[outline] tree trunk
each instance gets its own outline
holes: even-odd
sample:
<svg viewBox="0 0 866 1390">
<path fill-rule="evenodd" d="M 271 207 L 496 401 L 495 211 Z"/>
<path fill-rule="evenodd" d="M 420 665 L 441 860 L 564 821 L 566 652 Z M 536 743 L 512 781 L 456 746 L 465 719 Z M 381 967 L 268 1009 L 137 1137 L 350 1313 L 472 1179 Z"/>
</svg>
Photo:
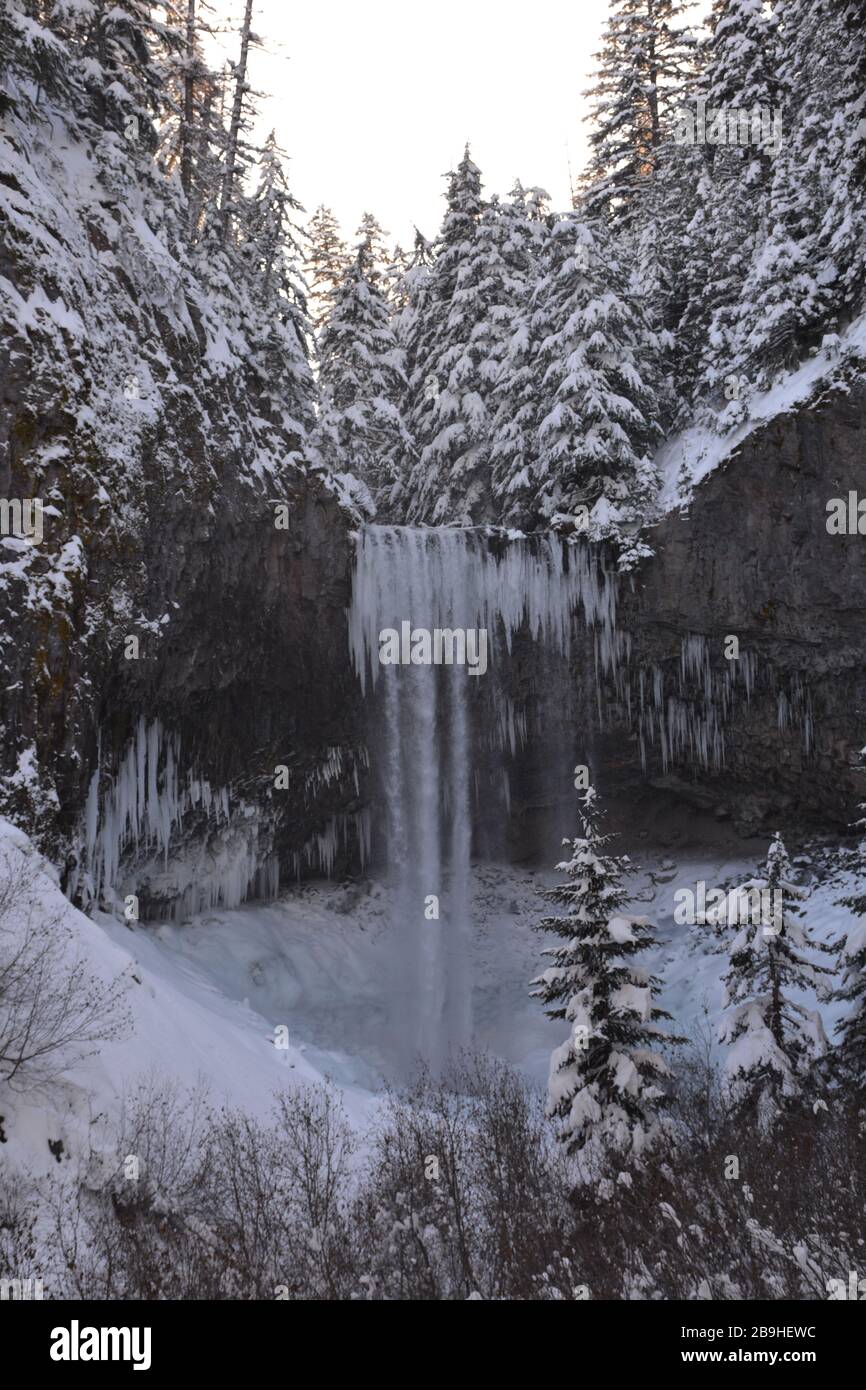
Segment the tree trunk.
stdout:
<svg viewBox="0 0 866 1390">
<path fill-rule="evenodd" d="M 241 48 L 239 61 L 235 71 L 235 86 L 231 120 L 228 135 L 225 168 L 220 209 L 221 213 L 221 241 L 225 245 L 228 235 L 231 204 L 241 125 L 251 27 L 253 0 L 245 0 L 245 10 L 241 33 Z"/>
<path fill-rule="evenodd" d="M 195 8 L 196 0 L 188 0 L 186 23 L 186 69 L 184 77 L 183 116 L 181 135 L 181 183 L 188 202 L 190 195 L 192 176 L 192 155 L 194 108 L 194 76 L 196 21 Z"/>
</svg>

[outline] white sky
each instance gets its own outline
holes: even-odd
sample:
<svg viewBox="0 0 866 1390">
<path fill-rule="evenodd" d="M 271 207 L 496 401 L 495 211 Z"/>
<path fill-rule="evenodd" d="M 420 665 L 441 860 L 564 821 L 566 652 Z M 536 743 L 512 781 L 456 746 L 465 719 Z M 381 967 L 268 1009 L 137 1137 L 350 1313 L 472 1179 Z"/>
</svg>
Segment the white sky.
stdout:
<svg viewBox="0 0 866 1390">
<path fill-rule="evenodd" d="M 254 27 L 266 47 L 251 54 L 252 86 L 271 95 L 262 103 L 262 130 L 273 128 L 290 157 L 289 176 L 294 193 L 311 213 L 320 202 L 332 207 L 350 236 L 366 209 L 375 213 L 392 240 L 411 247 L 414 223 L 430 238 L 437 232 L 443 212 L 444 173 L 459 161 L 466 140 L 483 175 L 485 192 L 506 194 L 515 177 L 547 189 L 557 209 L 569 206 L 569 159 L 575 175 L 585 161 L 584 98 L 607 9 L 607 0 L 442 0 L 428 6 L 416 0 L 329 0 L 295 5 L 286 0 L 255 0 Z M 243 0 L 213 0 L 217 20 L 238 19 Z M 237 58 L 237 38 L 221 37 L 220 50 Z"/>
</svg>

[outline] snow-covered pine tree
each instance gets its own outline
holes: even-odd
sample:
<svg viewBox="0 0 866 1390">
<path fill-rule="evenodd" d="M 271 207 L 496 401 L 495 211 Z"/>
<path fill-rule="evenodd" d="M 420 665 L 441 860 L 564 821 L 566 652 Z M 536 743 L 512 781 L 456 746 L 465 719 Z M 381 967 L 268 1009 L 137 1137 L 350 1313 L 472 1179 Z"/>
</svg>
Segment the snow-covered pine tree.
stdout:
<svg viewBox="0 0 866 1390">
<path fill-rule="evenodd" d="M 411 459 L 411 441 L 399 407 L 406 384 L 402 352 L 398 347 L 384 290 L 371 253 L 371 244 L 365 238 L 356 248 L 354 257 L 336 291 L 334 305 L 321 330 L 318 342 L 319 373 L 322 407 L 317 437 L 317 449 L 325 465 L 334 473 L 351 475 L 365 484 L 376 506 L 388 506 L 396 481 Z"/>
<path fill-rule="evenodd" d="M 795 903 L 806 894 L 791 881 L 789 856 L 778 832 L 770 846 L 764 876 L 750 885 L 763 893 L 759 907 L 752 901 L 752 910 L 729 946 L 729 970 L 725 978 L 725 1014 L 720 1029 L 720 1040 L 729 1047 L 726 1069 L 727 1088 L 735 1108 L 755 1114 L 763 1127 L 768 1126 L 785 1104 L 801 1095 L 813 1063 L 825 1054 L 827 1043 L 820 1014 L 792 998 L 789 990 L 804 991 L 824 1000 L 830 996 L 826 978 L 833 972 L 811 958 L 814 952 L 828 952 L 830 948 L 813 940 Z"/>
<path fill-rule="evenodd" d="M 572 515 L 578 506 L 587 506 L 599 535 L 619 536 L 644 515 L 657 489 L 657 478 L 649 454 L 659 435 L 652 363 L 644 357 L 641 309 L 629 296 L 627 280 L 612 239 L 598 222 L 591 223 L 574 214 L 557 222 L 551 231 L 551 252 L 541 311 L 550 327 L 540 350 L 541 386 L 546 412 L 539 425 L 535 480 L 539 511 L 547 518 Z"/>
<path fill-rule="evenodd" d="M 703 156 L 698 147 L 678 144 L 668 136 L 659 147 L 652 179 L 642 190 L 631 228 L 616 242 L 621 261 L 632 264 L 630 291 L 635 302 L 641 305 L 641 333 L 644 355 L 654 363 L 660 424 L 667 430 L 683 403 L 682 379 L 684 362 L 688 361 L 687 348 L 681 337 L 681 326 L 688 304 L 689 289 L 696 268 L 693 261 L 694 248 L 687 232 L 697 210 Z"/>
<path fill-rule="evenodd" d="M 242 196 L 241 192 L 244 174 L 249 164 L 249 151 L 244 137 L 251 126 L 249 106 L 248 64 L 250 47 L 260 43 L 252 28 L 253 0 L 245 0 L 239 39 L 239 59 L 232 69 L 234 89 L 228 127 L 226 133 L 224 158 L 219 203 L 219 239 L 224 246 L 230 241 L 232 225 L 236 212 L 236 205 Z"/>
<path fill-rule="evenodd" d="M 707 278 L 700 290 L 707 322 L 707 337 L 701 352 L 706 391 L 714 393 L 726 376 L 733 374 L 737 355 L 736 335 L 742 291 L 760 236 L 766 232 L 768 190 L 776 156 L 781 154 L 774 137 L 788 100 L 781 74 L 781 55 L 777 20 L 759 0 L 716 0 L 709 22 L 708 60 L 700 88 L 707 102 L 708 133 L 725 138 L 707 146 L 706 155 L 711 170 Z M 751 118 L 759 112 L 766 113 L 763 121 Z M 723 112 L 722 122 L 711 114 Z"/>
<path fill-rule="evenodd" d="M 165 104 L 164 58 L 179 51 L 182 41 L 179 30 L 160 20 L 149 0 L 95 0 L 89 7 L 72 7 L 68 22 L 60 6 L 59 22 L 82 41 L 86 86 L 97 121 L 124 133 L 130 142 L 153 152 L 159 142 L 153 121 Z"/>
<path fill-rule="evenodd" d="M 271 401 L 270 419 L 303 441 L 313 427 L 316 390 L 309 361 L 311 333 L 301 272 L 301 230 L 294 219 L 303 210 L 288 186 L 274 131 L 268 135 L 260 158 L 255 192 L 242 204 L 238 261 L 242 266 L 253 312 L 247 318 L 252 350 L 250 365 L 259 374 L 260 399 Z"/>
<path fill-rule="evenodd" d="M 548 210 L 549 197 L 541 188 L 524 189 L 518 180 L 502 210 L 504 255 L 514 270 L 514 289 L 499 355 L 500 364 L 491 396 L 496 409 L 491 428 L 491 485 L 500 522 L 530 530 L 540 521 L 532 481 L 538 446 L 538 428 L 543 412 L 539 358 L 540 346 L 552 329 L 544 314 L 543 288 L 551 220 Z"/>
<path fill-rule="evenodd" d="M 40 93 L 53 98 L 68 97 L 70 89 L 69 47 L 79 44 L 83 31 L 83 17 L 67 14 L 61 20 L 55 9 L 50 15 L 41 14 L 30 0 L 7 0 L 0 8 L 0 116 L 11 110 L 23 115 L 26 110 L 35 110 L 35 100 Z"/>
<path fill-rule="evenodd" d="M 411 365 L 406 416 L 419 456 L 404 488 L 411 521 L 435 524 L 446 520 L 472 524 L 483 513 L 489 492 L 488 460 L 490 420 L 488 402 L 490 383 L 485 367 L 485 352 L 489 342 L 489 302 L 490 268 L 484 260 L 492 242 L 480 243 L 479 226 L 483 210 L 480 172 L 472 160 L 467 146 L 458 167 L 449 176 L 446 216 L 437 242 L 435 261 L 409 325 L 408 356 Z"/>
<path fill-rule="evenodd" d="M 314 329 L 317 333 L 332 309 L 337 288 L 342 280 L 350 259 L 347 247 L 342 237 L 338 220 L 330 208 L 320 204 L 310 219 L 307 230 L 307 252 L 304 265 L 305 274 L 309 289 L 310 314 Z"/>
<path fill-rule="evenodd" d="M 634 219 L 643 187 L 655 171 L 658 152 L 690 77 L 695 60 L 695 40 L 682 22 L 687 6 L 680 0 L 611 0 L 593 85 L 586 94 L 592 101 L 589 165 L 581 181 L 589 216 L 601 216 L 625 227 Z"/>
<path fill-rule="evenodd" d="M 657 1139 L 663 1127 L 664 1082 L 670 1071 L 657 1046 L 681 1041 L 660 1029 L 659 1022 L 670 1017 L 654 1003 L 658 981 L 633 959 L 655 944 L 649 920 L 623 912 L 629 896 L 622 880 L 629 861 L 606 851 L 612 836 L 599 830 L 599 809 L 595 789 L 587 788 L 580 813 L 582 833 L 569 842 L 570 856 L 556 867 L 567 876 L 566 881 L 541 893 L 566 915 L 544 917 L 536 930 L 554 933 L 560 941 L 542 952 L 552 962 L 532 984 L 532 996 L 543 1001 L 549 1018 L 566 1020 L 572 1025 L 569 1039 L 551 1055 L 548 1111 L 558 1122 L 559 1138 L 570 1154 L 591 1146 L 588 1151 L 640 1155 Z"/>
<path fill-rule="evenodd" d="M 390 263 L 390 258 L 385 239 L 388 234 L 382 228 L 375 215 L 365 211 L 355 234 L 355 246 L 364 243 L 367 248 L 367 275 L 371 282 L 379 286 Z"/>
<path fill-rule="evenodd" d="M 834 0 L 830 7 L 831 22 L 822 27 L 824 59 L 821 65 L 821 84 L 829 101 L 822 110 L 831 117 L 826 146 L 829 166 L 828 196 L 817 238 L 822 263 L 819 278 L 827 283 L 830 315 L 837 314 L 841 323 L 851 320 L 866 304 L 866 26 L 860 0 Z"/>
<path fill-rule="evenodd" d="M 219 180 L 216 176 L 215 165 L 224 145 L 224 132 L 213 119 L 213 105 L 220 83 L 220 74 L 212 70 L 205 57 L 203 44 L 212 34 L 212 28 L 202 16 L 199 0 L 182 0 L 169 9 L 169 24 L 179 35 L 178 45 L 165 65 L 164 77 L 168 108 L 160 124 L 160 158 L 169 174 L 177 168 L 189 209 L 189 232 L 194 237 L 198 227 L 201 205 L 218 193 Z"/>
<path fill-rule="evenodd" d="M 762 388 L 778 370 L 795 366 L 809 347 L 818 344 L 823 333 L 849 318 L 864 299 L 863 238 L 866 233 L 866 129 L 860 125 L 864 109 L 863 78 L 866 61 L 861 17 L 852 24 L 853 8 L 840 0 L 789 0 L 779 11 L 780 88 L 784 98 L 782 146 L 773 159 L 765 233 L 758 239 L 750 271 L 741 293 L 734 331 L 738 355 L 736 367 Z"/>
<path fill-rule="evenodd" d="M 404 348 L 411 335 L 412 324 L 419 308 L 421 287 L 427 283 L 434 258 L 433 244 L 416 228 L 412 252 L 404 252 L 400 246 L 395 247 L 390 259 L 387 275 L 389 300 L 395 309 L 395 328 L 400 346 Z"/>
</svg>

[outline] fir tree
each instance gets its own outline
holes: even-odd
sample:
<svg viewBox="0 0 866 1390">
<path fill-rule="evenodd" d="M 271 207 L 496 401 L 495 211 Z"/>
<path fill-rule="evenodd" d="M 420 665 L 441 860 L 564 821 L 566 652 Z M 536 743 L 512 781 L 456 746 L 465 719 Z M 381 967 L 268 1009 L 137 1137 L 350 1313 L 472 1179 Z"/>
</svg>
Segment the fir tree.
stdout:
<svg viewBox="0 0 866 1390">
<path fill-rule="evenodd" d="M 333 308 L 321 331 L 318 346 L 322 413 L 318 433 L 318 447 L 326 466 L 336 473 L 349 473 L 367 485 L 376 505 L 388 505 L 403 463 L 411 454 L 411 441 L 398 406 L 406 383 L 402 357 L 390 319 L 389 309 L 373 262 L 370 242 L 362 239 L 337 291 Z"/>
<path fill-rule="evenodd" d="M 591 1144 L 594 1149 L 640 1154 L 658 1137 L 662 1126 L 658 1115 L 665 1102 L 663 1083 L 670 1072 L 656 1045 L 681 1041 L 665 1034 L 657 1024 L 670 1016 L 654 1004 L 658 981 L 633 960 L 655 943 L 649 920 L 623 912 L 629 897 L 622 881 L 629 861 L 606 852 L 611 836 L 600 832 L 596 792 L 590 787 L 584 796 L 581 813 L 582 834 L 569 842 L 570 856 L 556 867 L 568 880 L 541 893 L 567 915 L 543 918 L 536 929 L 556 934 L 560 943 L 543 951 L 552 963 L 533 983 L 532 996 L 543 1000 L 549 1018 L 566 1020 L 572 1025 L 570 1037 L 552 1054 L 548 1112 L 558 1120 L 558 1135 L 569 1153 Z"/>
<path fill-rule="evenodd" d="M 821 1016 L 790 997 L 789 989 L 815 993 L 820 1000 L 829 997 L 825 978 L 833 972 L 813 960 L 810 953 L 831 949 L 814 942 L 795 903 L 805 893 L 790 881 L 790 863 L 782 839 L 777 833 L 769 849 L 764 877 L 753 883 L 762 893 L 759 907 L 748 912 L 748 920 L 735 935 L 729 949 L 729 969 L 725 979 L 725 1015 L 719 1037 L 730 1049 L 726 1069 L 730 1095 L 737 1108 L 756 1112 L 760 1123 L 767 1126 L 785 1103 L 800 1095 L 812 1064 L 827 1050 Z"/>
<path fill-rule="evenodd" d="M 601 215 L 626 226 L 633 220 L 643 188 L 655 170 L 659 150 L 694 66 L 695 42 L 680 22 L 686 7 L 678 0 L 610 0 L 594 84 L 586 94 L 592 99 L 592 124 L 589 136 L 591 155 L 583 183 L 586 193 L 586 206 L 591 216 Z"/>
<path fill-rule="evenodd" d="M 480 172 L 472 160 L 467 147 L 457 169 L 449 175 L 448 208 L 436 246 L 435 262 L 412 319 L 408 344 L 412 372 L 409 385 L 407 417 L 420 456 L 406 484 L 411 520 L 435 523 L 446 519 L 471 522 L 482 508 L 490 485 L 486 474 L 489 422 L 484 375 L 484 344 L 476 331 L 485 317 L 484 289 L 486 274 L 477 230 L 483 209 Z"/>
<path fill-rule="evenodd" d="M 204 56 L 204 41 L 212 35 L 212 27 L 202 19 L 196 0 L 183 0 L 182 4 L 169 12 L 169 19 L 181 37 L 166 66 L 165 79 L 168 109 L 160 125 L 160 155 L 165 168 L 170 173 L 177 169 L 189 209 L 189 232 L 194 237 L 198 227 L 201 205 L 219 192 L 215 166 L 224 146 L 224 133 L 213 120 L 213 103 L 220 84 L 220 75 L 211 69 Z"/>
<path fill-rule="evenodd" d="M 151 153 L 157 148 L 158 139 L 154 121 L 165 104 L 165 57 L 180 50 L 182 39 L 178 29 L 157 19 L 148 0 L 96 0 L 83 14 L 73 9 L 68 22 L 60 12 L 61 33 L 65 30 L 81 42 L 86 87 L 97 123 L 123 133 L 131 146 L 142 147 Z"/>
<path fill-rule="evenodd" d="M 364 244 L 367 248 L 366 264 L 368 279 L 378 287 L 385 276 L 386 270 L 390 263 L 390 259 L 385 240 L 387 234 L 372 213 L 364 212 L 355 236 L 355 245 Z"/>
<path fill-rule="evenodd" d="M 314 329 L 317 333 L 333 306 L 337 288 L 344 276 L 349 260 L 348 251 L 340 233 L 339 223 L 330 208 L 320 204 L 311 218 L 307 228 L 308 247 L 304 268 L 309 288 L 310 314 Z"/>
<path fill-rule="evenodd" d="M 783 141 L 773 160 L 765 222 L 757 239 L 751 266 L 732 318 L 736 357 L 733 366 L 764 387 L 779 368 L 792 368 L 827 329 L 850 316 L 863 301 L 863 237 L 866 232 L 866 129 L 861 127 L 866 49 L 861 22 L 852 23 L 853 7 L 840 0 L 790 0 L 778 13 L 779 88 L 783 101 Z"/>
<path fill-rule="evenodd" d="M 219 237 L 224 246 L 229 241 L 236 201 L 248 160 L 248 154 L 244 137 L 250 126 L 248 71 L 249 49 L 260 42 L 252 30 L 253 0 L 246 0 L 240 33 L 239 58 L 232 71 L 234 87 L 230 117 L 225 139 L 225 154 L 219 204 Z"/>
<path fill-rule="evenodd" d="M 702 354 L 707 386 L 711 394 L 726 376 L 735 374 L 737 355 L 737 329 L 741 295 L 767 215 L 767 191 L 775 158 L 781 153 L 772 139 L 776 121 L 781 121 L 784 93 L 779 74 L 780 56 L 776 20 L 758 0 L 718 0 L 714 8 L 705 87 L 708 110 L 725 113 L 725 143 L 707 148 L 712 171 L 709 219 L 711 229 L 706 280 L 700 291 L 710 321 Z M 739 145 L 730 140 L 730 124 L 736 111 L 738 120 L 749 118 L 749 144 Z M 750 120 L 758 112 L 767 113 L 766 122 Z"/>
<path fill-rule="evenodd" d="M 547 411 L 539 424 L 539 444 L 535 472 L 541 513 L 549 518 L 558 513 L 571 514 L 579 504 L 596 508 L 601 527 L 613 527 L 617 521 L 631 521 L 652 499 L 657 482 L 647 451 L 657 439 L 656 404 L 649 361 L 642 361 L 640 311 L 629 297 L 627 283 L 613 244 L 598 224 L 591 225 L 574 215 L 557 223 L 552 232 L 551 259 L 546 281 L 544 315 L 551 328 L 540 349 L 541 386 Z"/>
<path fill-rule="evenodd" d="M 832 22 L 823 26 L 822 87 L 833 97 L 827 139 L 829 171 L 829 194 L 816 238 L 822 262 L 819 278 L 827 281 L 831 314 L 837 314 L 842 322 L 851 320 L 866 304 L 866 30 L 862 7 L 858 0 L 837 0 L 830 6 Z"/>
<path fill-rule="evenodd" d="M 304 211 L 289 189 L 275 135 L 270 132 L 259 160 L 256 189 L 241 209 L 241 245 L 239 255 L 244 268 L 244 280 L 254 311 L 248 319 L 253 349 L 252 360 L 272 405 L 272 419 L 281 421 L 286 429 L 302 438 L 311 430 L 314 418 L 315 387 L 309 362 L 309 324 L 300 267 L 301 254 L 300 231 L 294 216 Z"/>
<path fill-rule="evenodd" d="M 542 522 L 534 480 L 538 450 L 538 429 L 544 413 L 539 350 L 553 328 L 543 292 L 549 261 L 551 218 L 548 209 L 549 196 L 540 188 L 524 189 L 518 180 L 503 208 L 504 249 L 515 276 L 511 307 L 505 327 L 494 394 L 495 413 L 491 430 L 491 482 L 499 519 L 506 524 L 531 529 Z"/>
<path fill-rule="evenodd" d="M 427 282 L 434 259 L 433 245 L 416 227 L 412 253 L 406 253 L 399 245 L 393 249 L 387 274 L 389 301 L 395 310 L 395 331 L 401 346 L 405 347 L 412 325 L 419 310 L 421 287 Z"/>
</svg>

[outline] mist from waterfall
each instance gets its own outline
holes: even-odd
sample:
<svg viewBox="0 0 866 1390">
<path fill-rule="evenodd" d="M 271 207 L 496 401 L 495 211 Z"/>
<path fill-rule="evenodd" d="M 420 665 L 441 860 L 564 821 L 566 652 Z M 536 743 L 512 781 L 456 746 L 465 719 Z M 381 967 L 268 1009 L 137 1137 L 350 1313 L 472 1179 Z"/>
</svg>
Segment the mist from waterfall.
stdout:
<svg viewBox="0 0 866 1390">
<path fill-rule="evenodd" d="M 470 863 L 473 827 L 473 796 L 478 794 L 482 750 L 493 742 L 513 752 L 527 732 L 502 680 L 520 628 L 562 656 L 570 651 L 574 611 L 581 607 L 586 623 L 597 628 L 603 645 L 613 639 L 615 589 L 599 572 L 588 546 L 567 546 L 555 535 L 519 540 L 474 530 L 368 526 L 358 532 L 349 632 L 352 661 L 368 700 L 368 739 L 382 807 L 379 830 L 391 888 L 395 950 L 392 996 L 395 1002 L 395 1047 L 404 1066 L 420 1056 L 435 1069 L 472 1038 L 471 897 Z M 409 621 L 413 629 L 487 629 L 489 650 L 487 673 L 473 678 L 465 665 L 379 665 L 379 633 Z M 507 773 L 503 772 L 502 796 L 508 801 Z"/>
</svg>

